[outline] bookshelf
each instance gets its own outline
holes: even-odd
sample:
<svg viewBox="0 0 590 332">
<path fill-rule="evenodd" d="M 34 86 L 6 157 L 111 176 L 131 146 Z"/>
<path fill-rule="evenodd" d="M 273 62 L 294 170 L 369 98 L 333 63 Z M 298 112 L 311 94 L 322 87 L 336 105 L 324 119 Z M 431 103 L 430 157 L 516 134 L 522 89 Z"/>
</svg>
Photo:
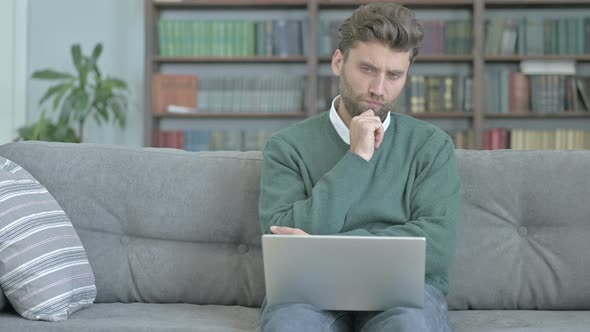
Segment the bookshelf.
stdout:
<svg viewBox="0 0 590 332">
<path fill-rule="evenodd" d="M 204 57 L 174 56 L 155 56 L 153 61 L 160 64 L 167 63 L 304 63 L 307 61 L 306 57 L 300 56 L 279 57 L 265 56 L 255 56 L 211 57 L 213 56 Z"/>
<path fill-rule="evenodd" d="M 160 129 L 170 130 L 197 127 L 202 128 L 227 126 L 238 129 L 242 123 L 249 131 L 258 124 L 263 127 L 269 123 L 277 128 L 291 124 L 324 111 L 325 101 L 321 104 L 319 88 L 324 84 L 320 76 L 328 76 L 332 50 L 327 54 L 322 48 L 322 25 L 325 21 L 346 16 L 360 5 L 372 2 L 360 0 L 146 0 L 146 100 L 144 144 L 149 147 L 153 142 L 152 131 Z M 553 17 L 552 12 L 564 11 L 566 17 L 590 17 L 590 0 L 402 0 L 397 2 L 415 10 L 420 21 L 428 20 L 428 13 L 435 18 L 438 12 L 451 17 L 470 22 L 469 35 L 471 52 L 467 51 L 420 53 L 409 75 L 435 75 L 442 69 L 443 75 L 451 75 L 455 71 L 471 78 L 469 107 L 459 107 L 455 110 L 413 113 L 408 114 L 440 126 L 450 132 L 472 130 L 473 148 L 480 149 L 487 147 L 488 132 L 494 128 L 523 129 L 558 128 L 590 129 L 590 112 L 577 110 L 545 114 L 532 112 L 519 113 L 491 112 L 485 98 L 489 98 L 490 86 L 486 87 L 487 73 L 490 69 L 516 68 L 521 61 L 534 60 L 574 60 L 584 76 L 590 76 L 590 52 L 550 54 L 490 54 L 486 51 L 489 21 L 502 16 L 507 12 L 515 19 L 527 17 L 532 9 L 531 15 Z M 282 72 L 285 76 L 294 75 L 305 76 L 301 109 L 286 110 L 282 112 L 258 111 L 225 111 L 184 114 L 170 113 L 153 113 L 150 104 L 152 92 L 151 76 L 158 73 L 194 73 L 201 79 L 201 72 L 215 73 L 215 68 L 220 68 L 220 76 L 229 75 L 233 72 Z M 293 55 L 198 55 L 160 54 L 158 23 L 162 20 L 266 20 L 266 12 L 269 19 L 302 20 L 303 54 Z M 585 40 L 590 44 L 590 38 L 585 35 Z M 407 90 L 410 84 L 408 76 Z"/>
<path fill-rule="evenodd" d="M 268 113 L 258 112 L 248 113 L 244 112 L 236 113 L 232 113 L 228 112 L 226 113 L 220 112 L 222 113 L 209 113 L 181 114 L 177 113 L 161 114 L 154 114 L 153 117 L 156 118 L 184 118 L 188 119 L 193 118 L 247 118 L 291 118 L 302 119 L 306 117 L 305 113 L 301 112 L 283 113 Z"/>
<path fill-rule="evenodd" d="M 586 77 L 590 74 L 589 29 L 587 20 L 590 15 L 590 1 L 585 0 L 575 1 L 563 0 L 559 1 L 537 0 L 511 1 L 505 0 L 487 0 L 484 5 L 485 17 L 488 24 L 482 51 L 484 65 L 484 79 L 482 83 L 488 93 L 483 100 L 483 138 L 482 147 L 488 147 L 494 139 L 498 142 L 507 131 L 511 142 L 509 147 L 519 149 L 553 148 L 558 149 L 590 149 L 590 112 L 577 104 L 576 78 L 571 81 L 570 77 L 581 76 Z M 575 64 L 574 74 L 534 75 L 527 75 L 528 96 L 529 100 L 526 111 L 512 113 L 514 105 L 498 107 L 497 103 L 490 102 L 490 95 L 497 97 L 498 83 L 504 84 L 507 95 L 520 90 L 506 71 L 518 71 L 519 64 L 528 63 L 539 60 L 549 63 L 553 61 L 570 61 Z M 493 22 L 504 24 L 504 32 L 511 29 L 519 35 L 527 35 L 521 42 L 516 42 L 508 52 L 490 47 L 493 38 L 492 28 Z M 504 80 L 491 78 L 494 74 L 502 76 L 502 70 L 506 76 Z M 555 101 L 550 107 L 543 104 Z M 585 90 L 588 94 L 587 83 Z M 493 139 L 490 135 L 497 135 Z"/>
</svg>

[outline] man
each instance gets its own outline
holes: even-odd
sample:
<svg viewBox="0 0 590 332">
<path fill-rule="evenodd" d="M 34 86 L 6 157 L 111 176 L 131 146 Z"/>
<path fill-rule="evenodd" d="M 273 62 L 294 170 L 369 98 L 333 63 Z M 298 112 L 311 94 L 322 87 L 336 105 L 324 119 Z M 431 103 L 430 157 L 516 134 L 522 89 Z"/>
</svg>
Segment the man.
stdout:
<svg viewBox="0 0 590 332">
<path fill-rule="evenodd" d="M 340 96 L 335 97 L 330 111 L 303 121 L 277 133 L 269 140 L 264 151 L 259 208 L 261 225 L 263 233 L 286 234 L 389 236 L 418 236 L 427 238 L 425 300 L 423 309 L 400 307 L 381 312 L 343 312 L 323 311 L 309 304 L 283 304 L 270 307 L 263 305 L 261 316 L 262 331 L 450 331 L 444 294 L 449 290 L 448 270 L 454 254 L 462 191 L 451 139 L 441 130 L 427 123 L 402 114 L 390 113 L 405 84 L 409 68 L 418 53 L 423 33 L 412 11 L 392 3 L 380 4 L 375 3 L 360 7 L 340 26 L 338 47 L 332 59 L 332 70 L 340 78 Z"/>
</svg>

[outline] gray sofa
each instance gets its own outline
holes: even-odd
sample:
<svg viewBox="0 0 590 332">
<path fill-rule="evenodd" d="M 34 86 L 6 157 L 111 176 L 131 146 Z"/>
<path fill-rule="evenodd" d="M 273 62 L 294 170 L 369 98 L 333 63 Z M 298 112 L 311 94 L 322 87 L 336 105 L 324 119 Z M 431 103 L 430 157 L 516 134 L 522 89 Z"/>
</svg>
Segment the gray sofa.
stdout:
<svg viewBox="0 0 590 332">
<path fill-rule="evenodd" d="M 26 320 L 15 314 L 0 295 L 0 331 L 255 331 L 259 329 L 259 307 L 264 295 L 264 287 L 257 205 L 261 157 L 260 152 L 214 152 L 192 153 L 169 149 L 133 148 L 84 144 L 21 142 L 0 146 L 0 155 L 19 163 L 48 188 L 70 217 L 85 247 L 96 278 L 98 293 L 95 305 L 75 313 L 68 321 L 52 323 Z M 451 311 L 450 318 L 455 332 L 502 331 L 590 331 L 590 234 L 590 151 L 456 151 L 464 183 L 465 193 L 457 253 L 452 271 L 451 290 L 447 297 Z"/>
</svg>

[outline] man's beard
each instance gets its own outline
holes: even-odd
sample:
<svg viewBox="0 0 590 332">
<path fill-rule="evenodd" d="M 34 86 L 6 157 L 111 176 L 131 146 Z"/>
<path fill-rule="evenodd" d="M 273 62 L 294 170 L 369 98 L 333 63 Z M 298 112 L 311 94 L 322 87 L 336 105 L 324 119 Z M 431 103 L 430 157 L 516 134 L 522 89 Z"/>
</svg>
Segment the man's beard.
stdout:
<svg viewBox="0 0 590 332">
<path fill-rule="evenodd" d="M 340 90 L 341 100 L 346 110 L 352 118 L 353 117 L 357 116 L 369 109 L 362 105 L 363 101 L 367 100 L 371 100 L 370 96 L 363 100 L 362 96 L 355 96 L 351 85 L 347 79 L 343 70 L 339 80 L 339 86 Z M 395 100 L 389 103 L 383 102 L 382 106 L 376 109 L 373 109 L 375 115 L 379 116 L 382 122 L 384 121 L 388 114 L 394 110 Z"/>
</svg>

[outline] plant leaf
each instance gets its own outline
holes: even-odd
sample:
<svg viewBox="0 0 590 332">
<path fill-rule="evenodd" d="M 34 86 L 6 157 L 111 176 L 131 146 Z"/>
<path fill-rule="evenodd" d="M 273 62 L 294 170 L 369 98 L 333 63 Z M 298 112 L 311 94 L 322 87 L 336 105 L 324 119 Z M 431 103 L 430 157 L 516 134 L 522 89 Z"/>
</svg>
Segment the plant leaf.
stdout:
<svg viewBox="0 0 590 332">
<path fill-rule="evenodd" d="M 36 71 L 32 74 L 32 78 L 37 79 L 51 80 L 68 79 L 75 79 L 76 77 L 68 73 L 62 72 L 57 71 L 49 69 L 45 69 L 43 70 Z"/>
<path fill-rule="evenodd" d="M 66 87 L 71 86 L 71 83 L 63 83 L 51 87 L 47 90 L 41 99 L 40 98 L 39 104 L 43 104 L 47 99 L 63 90 Z"/>
<path fill-rule="evenodd" d="M 107 81 L 102 81 L 97 87 L 95 91 L 95 97 L 96 103 L 106 103 L 109 99 L 113 97 L 113 94 L 112 89 L 110 85 Z"/>
<path fill-rule="evenodd" d="M 69 123 L 72 116 L 76 120 L 78 117 L 78 108 L 81 103 L 79 100 L 79 94 L 80 88 L 75 88 L 70 91 L 66 97 L 61 108 L 59 116 L 59 121 L 65 123 Z"/>
<path fill-rule="evenodd" d="M 98 106 L 97 105 L 96 109 L 99 115 L 107 122 L 109 121 L 109 113 L 106 108 L 102 105 Z"/>
<path fill-rule="evenodd" d="M 117 98 L 113 98 L 109 104 L 110 108 L 112 111 L 114 115 L 114 120 L 118 122 L 119 126 L 122 128 L 125 126 L 126 122 L 126 115 L 123 108 L 121 103 L 120 102 Z"/>
<path fill-rule="evenodd" d="M 87 82 L 87 78 L 90 71 L 94 66 L 94 61 L 82 54 L 81 48 L 80 44 L 74 44 L 71 49 L 72 58 L 75 66 L 78 72 L 79 84 L 81 88 L 85 87 Z"/>
<path fill-rule="evenodd" d="M 90 98 L 88 94 L 84 89 L 80 88 L 76 88 L 73 92 L 74 92 L 73 97 L 73 102 L 72 107 L 74 112 L 73 116 L 76 121 L 84 121 L 89 114 L 90 110 L 89 105 Z"/>
<path fill-rule="evenodd" d="M 122 80 L 114 78 L 109 78 L 104 81 L 108 81 L 113 88 L 122 89 L 127 89 L 127 83 Z"/>
<path fill-rule="evenodd" d="M 81 63 L 81 67 L 79 71 L 79 79 L 80 85 L 79 83 L 80 88 L 85 88 L 87 84 L 88 80 L 88 77 L 94 65 L 91 59 L 85 56 L 82 56 Z"/>
<path fill-rule="evenodd" d="M 79 89 L 78 96 L 77 110 L 82 110 L 86 111 L 89 105 L 90 97 L 88 93 L 83 89 Z"/>
<path fill-rule="evenodd" d="M 96 77 L 96 81 L 98 82 L 102 80 L 102 74 L 99 68 L 98 67 L 98 66 L 95 62 L 93 69 L 95 73 Z"/>
<path fill-rule="evenodd" d="M 51 139 L 59 141 L 64 141 L 67 136 L 69 128 L 67 125 L 68 124 L 60 124 L 62 125 L 55 126 L 54 136 L 52 138 L 51 135 L 49 135 L 47 136 L 51 136 L 48 138 Z"/>
<path fill-rule="evenodd" d="M 59 114 L 59 122 L 65 123 L 69 123 L 70 121 L 71 115 L 73 111 L 73 107 L 72 105 L 73 101 L 68 96 L 64 101 Z"/>
<path fill-rule="evenodd" d="M 73 84 L 73 82 L 70 82 L 59 91 L 55 97 L 53 101 L 53 106 L 52 111 L 55 111 L 58 107 L 64 95 L 72 88 Z"/>
<path fill-rule="evenodd" d="M 46 124 L 45 113 L 47 111 L 43 110 L 40 116 L 40 119 L 38 123 L 35 127 L 32 136 L 32 140 L 40 140 L 41 138 L 41 133 L 43 130 Z"/>
<path fill-rule="evenodd" d="M 103 48 L 102 43 L 97 43 L 92 53 L 92 58 L 96 64 L 96 61 L 100 56 L 102 52 Z"/>
<path fill-rule="evenodd" d="M 30 126 L 24 126 L 18 129 L 18 136 L 23 140 L 34 140 L 34 134 L 35 128 L 37 125 L 36 123 Z"/>
<path fill-rule="evenodd" d="M 81 48 L 80 44 L 73 44 L 71 48 L 71 54 L 73 62 L 75 66 L 79 73 L 83 72 L 82 71 L 83 64 L 82 63 L 82 55 Z"/>
</svg>

